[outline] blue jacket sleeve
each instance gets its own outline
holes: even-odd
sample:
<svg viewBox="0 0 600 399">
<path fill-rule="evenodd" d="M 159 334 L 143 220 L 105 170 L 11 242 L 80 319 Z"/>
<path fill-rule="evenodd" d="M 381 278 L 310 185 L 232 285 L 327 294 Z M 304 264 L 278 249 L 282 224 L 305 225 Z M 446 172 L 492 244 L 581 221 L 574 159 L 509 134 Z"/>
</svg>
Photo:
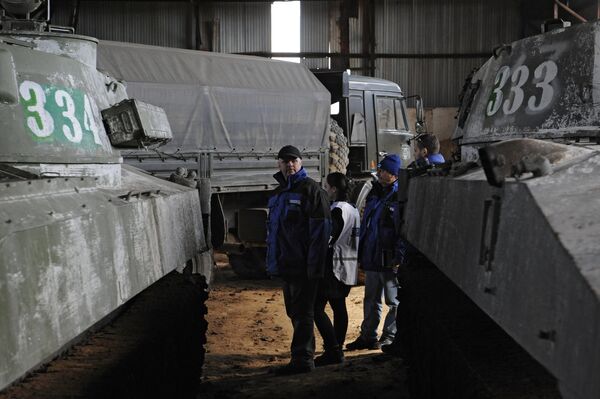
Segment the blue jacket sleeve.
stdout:
<svg viewBox="0 0 600 399">
<path fill-rule="evenodd" d="M 316 186 L 314 191 L 311 196 L 311 206 L 309 212 L 309 244 L 307 262 L 307 272 L 308 278 L 319 278 L 323 276 L 325 266 L 328 244 L 331 233 L 331 219 L 328 199 L 326 193 L 320 187 Z"/>
</svg>

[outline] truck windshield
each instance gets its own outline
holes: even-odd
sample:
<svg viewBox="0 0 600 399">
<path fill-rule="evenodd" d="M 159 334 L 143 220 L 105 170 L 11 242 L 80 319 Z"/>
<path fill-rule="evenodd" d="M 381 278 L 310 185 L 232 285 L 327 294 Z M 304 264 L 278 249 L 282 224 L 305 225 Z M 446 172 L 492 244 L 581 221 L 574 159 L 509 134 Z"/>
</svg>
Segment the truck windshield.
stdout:
<svg viewBox="0 0 600 399">
<path fill-rule="evenodd" d="M 365 124 L 364 115 L 363 99 L 362 95 L 358 96 L 354 95 L 350 97 L 349 108 L 350 114 L 352 119 L 350 120 L 351 126 L 351 140 L 350 140 L 352 144 L 366 144 L 366 128 Z"/>
<path fill-rule="evenodd" d="M 378 130 L 407 130 L 402 109 L 401 99 L 394 97 L 377 96 L 376 101 L 377 123 Z"/>
</svg>

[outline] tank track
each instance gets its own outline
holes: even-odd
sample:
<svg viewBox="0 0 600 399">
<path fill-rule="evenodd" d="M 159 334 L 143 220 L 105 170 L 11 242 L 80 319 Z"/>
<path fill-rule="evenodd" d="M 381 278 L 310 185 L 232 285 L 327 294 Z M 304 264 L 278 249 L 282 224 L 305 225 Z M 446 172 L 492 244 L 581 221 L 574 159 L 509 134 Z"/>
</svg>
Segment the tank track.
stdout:
<svg viewBox="0 0 600 399">
<path fill-rule="evenodd" d="M 90 333 L 56 359 L 35 371 L 21 381 L 13 385 L 0 394 L 0 399 L 17 398 L 126 398 L 171 397 L 183 398 L 194 397 L 200 380 L 205 354 L 207 323 L 205 316 L 207 312 L 205 303 L 208 296 L 206 280 L 198 275 L 182 275 L 174 271 L 141 293 L 120 309 L 120 313 L 94 332 Z"/>
<path fill-rule="evenodd" d="M 409 375 L 408 379 L 411 396 L 423 399 L 435 398 L 490 399 L 560 398 L 556 379 L 542 367 L 438 269 L 422 257 L 401 273 L 401 291 L 398 317 L 403 323 L 399 332 L 402 342 L 403 354 L 408 363 Z"/>
</svg>

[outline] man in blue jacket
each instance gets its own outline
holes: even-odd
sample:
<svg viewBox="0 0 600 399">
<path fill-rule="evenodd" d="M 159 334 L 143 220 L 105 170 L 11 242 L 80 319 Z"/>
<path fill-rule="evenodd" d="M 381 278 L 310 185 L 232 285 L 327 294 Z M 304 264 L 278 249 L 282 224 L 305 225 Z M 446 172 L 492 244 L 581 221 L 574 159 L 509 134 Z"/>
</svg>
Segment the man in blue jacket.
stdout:
<svg viewBox="0 0 600 399">
<path fill-rule="evenodd" d="M 415 161 L 408 165 L 408 169 L 417 169 L 424 168 L 428 169 L 445 163 L 445 157 L 439 152 L 440 148 L 439 140 L 434 134 L 426 133 L 416 137 L 414 148 Z M 401 277 L 402 272 L 408 268 L 410 263 L 416 263 L 423 260 L 422 255 L 413 247 L 407 242 L 403 242 L 398 259 L 400 265 L 397 274 L 397 280 L 404 286 L 406 282 Z M 392 343 L 383 345 L 382 344 L 381 349 L 384 353 L 395 356 L 403 356 L 404 352 L 401 340 L 403 339 L 398 335 L 406 334 L 407 325 L 404 322 L 405 317 L 400 310 L 397 313 L 397 334 Z"/>
<path fill-rule="evenodd" d="M 389 154 L 378 165 L 377 178 L 368 196 L 361 226 L 358 257 L 360 264 L 366 275 L 365 284 L 364 313 L 360 336 L 353 342 L 346 346 L 347 350 L 368 349 L 376 349 L 393 341 L 396 331 L 395 315 L 398 304 L 397 295 L 397 285 L 395 274 L 402 249 L 403 242 L 400 238 L 395 225 L 398 187 L 397 178 L 401 163 L 400 157 L 395 154 Z M 377 329 L 382 315 L 382 295 L 389 309 L 385 319 L 382 335 L 378 341 Z"/>
<path fill-rule="evenodd" d="M 438 138 L 434 134 L 426 133 L 417 136 L 415 139 L 414 152 L 415 161 L 408 166 L 408 168 L 418 168 L 442 164 L 445 163 L 445 157 L 439 152 L 440 148 L 440 143 Z"/>
<path fill-rule="evenodd" d="M 281 148 L 278 154 L 279 172 L 273 176 L 280 184 L 269 201 L 269 212 L 267 242 L 267 271 L 269 275 L 282 277 L 284 283 L 283 290 L 286 312 L 292 323 L 294 332 L 291 347 L 291 360 L 289 364 L 273 370 L 275 374 L 282 375 L 308 372 L 314 369 L 314 308 L 319 280 L 323 277 L 329 237 L 331 232 L 331 219 L 327 195 L 317 182 L 308 177 L 306 170 L 302 166 L 302 156 L 296 147 L 288 145 Z"/>
</svg>

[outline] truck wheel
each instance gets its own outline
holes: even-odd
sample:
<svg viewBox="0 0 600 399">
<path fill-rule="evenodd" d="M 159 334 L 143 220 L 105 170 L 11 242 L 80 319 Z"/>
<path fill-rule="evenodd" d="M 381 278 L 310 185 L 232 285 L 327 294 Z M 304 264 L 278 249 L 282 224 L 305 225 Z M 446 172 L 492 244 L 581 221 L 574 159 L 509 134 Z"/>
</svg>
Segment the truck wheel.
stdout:
<svg viewBox="0 0 600 399">
<path fill-rule="evenodd" d="M 329 133 L 329 141 L 330 145 L 329 156 L 329 173 L 335 172 L 346 173 L 346 169 L 348 164 L 348 153 L 349 155 L 348 141 L 342 129 L 335 120 L 330 118 Z"/>
<path fill-rule="evenodd" d="M 263 279 L 267 278 L 266 269 L 266 248 L 246 248 L 242 254 L 230 253 L 228 254 L 229 262 L 234 272 L 240 277 L 246 279 Z"/>
</svg>

